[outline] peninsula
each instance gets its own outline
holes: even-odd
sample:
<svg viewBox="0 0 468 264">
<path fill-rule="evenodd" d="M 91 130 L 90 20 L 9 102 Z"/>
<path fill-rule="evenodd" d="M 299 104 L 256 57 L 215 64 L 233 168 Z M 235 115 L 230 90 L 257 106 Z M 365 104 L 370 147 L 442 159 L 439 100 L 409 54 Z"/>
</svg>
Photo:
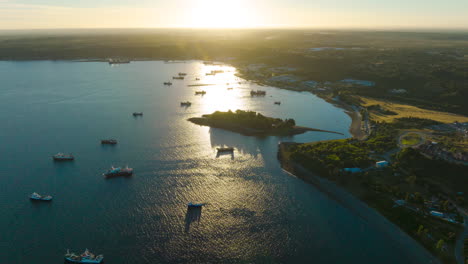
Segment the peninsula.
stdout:
<svg viewBox="0 0 468 264">
<path fill-rule="evenodd" d="M 200 125 L 223 129 L 250 136 L 269 136 L 274 135 L 289 136 L 304 133 L 308 131 L 326 132 L 340 134 L 342 133 L 305 127 L 297 126 L 294 119 L 285 119 L 285 120 L 278 118 L 267 117 L 259 113 L 252 111 L 237 110 L 233 113 L 230 109 L 228 112 L 223 112 L 217 111 L 211 114 L 204 115 L 200 117 L 191 118 L 187 121 Z"/>
</svg>

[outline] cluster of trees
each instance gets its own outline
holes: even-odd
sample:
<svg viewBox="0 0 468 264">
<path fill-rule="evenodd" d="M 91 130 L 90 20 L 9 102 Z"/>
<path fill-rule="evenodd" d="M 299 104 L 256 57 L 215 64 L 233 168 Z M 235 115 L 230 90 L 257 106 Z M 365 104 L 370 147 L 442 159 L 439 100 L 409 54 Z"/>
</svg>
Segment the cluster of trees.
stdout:
<svg viewBox="0 0 468 264">
<path fill-rule="evenodd" d="M 426 157 L 413 148 L 405 148 L 396 155 L 395 165 L 407 171 L 419 179 L 425 182 L 429 181 L 444 187 L 446 189 L 451 190 L 451 194 L 461 193 L 463 195 L 458 195 L 454 197 L 459 204 L 464 204 L 464 201 L 468 192 L 468 178 L 462 176 L 468 175 L 468 166 L 450 163 L 443 160 L 434 159 L 430 159 Z"/>
<path fill-rule="evenodd" d="M 310 168 L 314 171 L 329 174 L 335 173 L 336 169 L 340 169 L 348 167 L 366 167 L 370 165 L 371 161 L 369 158 L 369 150 L 358 146 L 352 143 L 353 140 L 348 139 L 346 140 L 329 141 L 308 145 L 298 145 L 291 148 L 292 153 L 291 158 L 296 161 Z"/>
<path fill-rule="evenodd" d="M 250 128 L 265 130 L 276 129 L 290 128 L 294 127 L 296 123 L 294 119 L 287 119 L 283 120 L 278 118 L 267 117 L 259 113 L 253 111 L 249 111 L 237 110 L 233 113 L 230 109 L 228 112 L 223 112 L 217 111 L 212 114 L 203 116 L 211 121 L 215 122 L 219 124 L 234 125 L 239 125 L 243 127 Z"/>
<path fill-rule="evenodd" d="M 316 172 L 328 175 L 336 174 L 340 170 L 344 168 L 354 167 L 365 168 L 371 166 L 374 162 L 370 157 L 370 153 L 381 153 L 396 148 L 396 137 L 398 133 L 390 124 L 382 123 L 375 128 L 368 140 L 364 141 L 360 141 L 352 139 L 329 141 L 321 142 L 314 144 L 304 144 L 291 147 L 291 158 Z"/>
<path fill-rule="evenodd" d="M 398 129 L 403 129 L 420 128 L 424 128 L 430 126 L 442 124 L 440 122 L 433 120 L 420 118 L 412 117 L 404 117 L 402 118 L 396 118 L 392 123 L 393 126 Z"/>
</svg>

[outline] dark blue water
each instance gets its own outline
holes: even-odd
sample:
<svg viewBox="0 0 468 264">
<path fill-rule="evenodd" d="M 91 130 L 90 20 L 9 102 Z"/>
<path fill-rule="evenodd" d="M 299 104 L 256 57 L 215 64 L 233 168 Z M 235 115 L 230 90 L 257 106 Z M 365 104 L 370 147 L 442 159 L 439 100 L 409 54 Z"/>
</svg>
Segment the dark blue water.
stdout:
<svg viewBox="0 0 468 264">
<path fill-rule="evenodd" d="M 299 125 L 342 132 L 348 137 L 349 118 L 345 113 L 311 94 L 294 92 L 267 87 L 267 97 L 251 98 L 249 90 L 260 88 L 234 77 L 234 68 L 223 67 L 226 73 L 213 76 L 204 76 L 215 67 L 196 62 L 169 64 L 161 62 L 138 62 L 112 67 L 105 63 L 45 62 L 0 62 L 0 263 L 61 263 L 66 249 L 80 252 L 85 248 L 105 255 L 106 263 L 271 263 L 409 263 L 406 255 L 398 245 L 351 212 L 310 185 L 282 171 L 276 158 L 278 141 L 295 141 L 302 142 L 341 138 L 341 135 L 312 132 L 289 138 L 268 137 L 263 138 L 247 137 L 226 131 L 193 125 L 185 119 L 219 110 L 238 109 L 259 111 L 265 115 L 284 118 L 294 118 Z M 105 179 L 100 175 L 112 165 L 134 167 L 136 174 L 131 178 Z M 54 195 L 52 203 L 31 203 L 27 196 L 34 192 Z M 54 163 L 50 156 L 58 152 L 74 153 L 76 160 L 70 163 Z M 227 144 L 236 148 L 235 155 L 216 158 L 215 147 Z M 187 213 L 186 204 L 190 201 L 208 203 L 200 212 Z M 185 81 L 174 81 L 172 88 L 161 85 L 179 72 L 189 73 Z M 115 146 L 101 146 L 99 140 L 104 138 L 116 138 L 120 143 Z M 203 79 L 197 83 L 217 83 L 217 86 L 191 87 L 196 76 Z M 182 108 L 179 103 L 186 100 L 192 101 L 192 108 Z M 206 96 L 194 96 L 194 90 L 207 90 Z M 144 111 L 144 117 L 133 118 L 131 112 Z M 281 106 L 273 105 L 279 99 Z"/>
</svg>

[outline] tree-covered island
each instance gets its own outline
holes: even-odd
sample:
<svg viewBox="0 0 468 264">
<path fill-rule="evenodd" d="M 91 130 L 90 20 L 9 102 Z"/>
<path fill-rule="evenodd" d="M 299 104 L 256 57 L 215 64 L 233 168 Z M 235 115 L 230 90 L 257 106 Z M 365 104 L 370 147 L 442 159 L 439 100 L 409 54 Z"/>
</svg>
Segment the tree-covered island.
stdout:
<svg viewBox="0 0 468 264">
<path fill-rule="evenodd" d="M 338 133 L 336 132 L 297 126 L 294 119 L 284 119 L 268 117 L 253 111 L 236 110 L 235 112 L 230 110 L 226 112 L 215 111 L 216 112 L 198 117 L 187 119 L 191 122 L 200 125 L 223 129 L 247 135 L 265 136 L 276 135 L 286 136 L 300 134 L 311 131 Z"/>
</svg>

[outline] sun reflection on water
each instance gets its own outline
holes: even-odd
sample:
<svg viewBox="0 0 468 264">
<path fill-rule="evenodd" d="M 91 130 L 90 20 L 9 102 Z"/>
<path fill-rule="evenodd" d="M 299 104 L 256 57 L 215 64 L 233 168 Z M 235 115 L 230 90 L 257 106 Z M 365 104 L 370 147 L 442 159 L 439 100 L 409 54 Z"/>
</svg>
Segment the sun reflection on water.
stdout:
<svg viewBox="0 0 468 264">
<path fill-rule="evenodd" d="M 241 88 L 241 79 L 235 76 L 235 67 L 225 66 L 203 65 L 201 72 L 203 76 L 199 82 L 210 86 L 193 87 L 198 91 L 203 90 L 207 92 L 202 98 L 201 103 L 201 112 L 208 114 L 218 111 L 226 111 L 230 110 L 234 111 L 238 109 L 244 109 L 248 106 L 242 97 L 246 90 Z M 213 71 L 224 71 L 213 75 L 206 75 L 207 72 L 209 74 Z"/>
</svg>

